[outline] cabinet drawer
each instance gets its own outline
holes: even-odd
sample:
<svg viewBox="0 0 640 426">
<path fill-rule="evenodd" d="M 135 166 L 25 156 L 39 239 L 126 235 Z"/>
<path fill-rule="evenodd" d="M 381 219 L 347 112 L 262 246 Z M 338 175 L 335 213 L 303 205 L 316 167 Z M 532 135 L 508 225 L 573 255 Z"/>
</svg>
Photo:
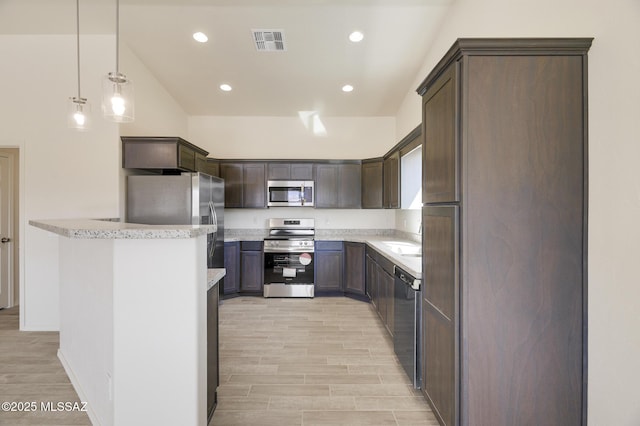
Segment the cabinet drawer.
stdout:
<svg viewBox="0 0 640 426">
<path fill-rule="evenodd" d="M 341 241 L 316 241 L 315 244 L 315 250 L 322 251 L 341 251 L 343 248 L 343 242 Z"/>
<path fill-rule="evenodd" d="M 262 241 L 241 241 L 241 243 L 240 247 L 241 251 L 262 251 L 262 247 L 263 243 Z"/>
</svg>

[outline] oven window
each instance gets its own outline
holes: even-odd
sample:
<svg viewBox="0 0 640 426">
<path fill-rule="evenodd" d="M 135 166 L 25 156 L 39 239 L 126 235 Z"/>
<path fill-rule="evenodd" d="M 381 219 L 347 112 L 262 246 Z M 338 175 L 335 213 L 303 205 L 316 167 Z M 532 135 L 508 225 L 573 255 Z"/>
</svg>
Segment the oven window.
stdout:
<svg viewBox="0 0 640 426">
<path fill-rule="evenodd" d="M 307 283 L 313 283 L 314 272 L 313 257 L 313 253 L 265 253 L 265 265 L 264 276 L 266 284 L 273 283 L 286 283 L 290 284 Z"/>
</svg>

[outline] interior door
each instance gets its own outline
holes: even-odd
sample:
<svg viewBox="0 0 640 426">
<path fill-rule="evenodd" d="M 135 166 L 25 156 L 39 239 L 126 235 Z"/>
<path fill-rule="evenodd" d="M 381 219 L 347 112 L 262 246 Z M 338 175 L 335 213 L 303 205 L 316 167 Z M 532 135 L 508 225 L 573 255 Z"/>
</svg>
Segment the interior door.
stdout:
<svg viewBox="0 0 640 426">
<path fill-rule="evenodd" d="M 10 287 L 12 283 L 12 241 L 11 243 L 12 217 L 13 184 L 12 179 L 13 174 L 12 167 L 12 160 L 8 154 L 0 153 L 0 237 L 2 242 L 0 244 L 0 309 L 11 306 Z"/>
</svg>

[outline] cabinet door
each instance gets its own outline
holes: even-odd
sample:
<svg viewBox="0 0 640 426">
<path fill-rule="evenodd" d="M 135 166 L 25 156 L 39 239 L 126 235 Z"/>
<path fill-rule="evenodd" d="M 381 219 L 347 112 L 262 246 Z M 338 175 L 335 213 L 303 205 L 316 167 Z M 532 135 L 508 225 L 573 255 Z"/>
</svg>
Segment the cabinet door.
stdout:
<svg viewBox="0 0 640 426">
<path fill-rule="evenodd" d="M 223 295 L 238 293 L 240 286 L 240 242 L 224 242 L 224 263 L 226 271 L 226 275 L 223 279 Z"/>
<path fill-rule="evenodd" d="M 218 339 L 219 289 L 213 286 L 207 293 L 207 357 L 207 413 L 208 417 L 212 415 L 217 403 L 217 388 L 219 384 L 219 351 L 218 353 L 219 343 Z"/>
<path fill-rule="evenodd" d="M 291 180 L 291 165 L 288 163 L 268 163 L 267 180 Z"/>
<path fill-rule="evenodd" d="M 202 154 L 198 152 L 195 152 L 195 171 L 198 172 L 202 172 L 206 173 L 205 168 L 206 170 L 206 163 L 207 157 Z"/>
<path fill-rule="evenodd" d="M 339 188 L 338 183 L 339 179 L 338 166 L 334 164 L 315 164 L 315 207 L 320 208 L 338 208 L 338 192 Z"/>
<path fill-rule="evenodd" d="M 315 261 L 315 287 L 317 292 L 328 291 L 343 291 L 343 251 L 317 251 L 314 253 Z"/>
<path fill-rule="evenodd" d="M 241 267 L 240 290 L 243 292 L 262 292 L 263 288 L 263 277 L 264 273 L 263 268 L 264 261 L 262 251 L 241 251 L 240 255 L 241 257 Z"/>
<path fill-rule="evenodd" d="M 344 242 L 345 268 L 345 278 L 344 282 L 345 292 L 362 295 L 365 295 L 365 247 L 364 243 Z"/>
<path fill-rule="evenodd" d="M 243 206 L 243 165 L 234 163 L 222 163 L 220 166 L 220 172 L 221 176 L 225 181 L 225 208 L 238 208 Z"/>
<path fill-rule="evenodd" d="M 214 159 L 207 158 L 203 165 L 203 169 L 199 171 L 201 171 L 211 176 L 220 177 L 220 170 L 219 161 Z"/>
<path fill-rule="evenodd" d="M 422 354 L 423 370 L 422 378 L 423 382 L 422 391 L 432 407 L 434 414 L 442 425 L 458 425 L 456 395 L 458 385 L 456 373 L 457 358 L 455 354 L 454 336 L 450 322 L 427 301 L 423 299 L 423 350 Z"/>
<path fill-rule="evenodd" d="M 243 207 L 248 208 L 266 208 L 266 184 L 265 177 L 266 170 L 265 163 L 244 163 L 243 182 Z"/>
<path fill-rule="evenodd" d="M 385 208 L 400 208 L 400 170 L 399 166 L 400 162 L 400 153 L 397 151 L 384 160 L 384 168 L 383 172 L 384 176 L 384 180 L 383 203 Z"/>
<path fill-rule="evenodd" d="M 290 176 L 292 180 L 313 180 L 313 163 L 290 163 Z"/>
<path fill-rule="evenodd" d="M 393 336 L 394 332 L 394 277 L 381 267 L 379 275 L 379 287 L 384 289 L 384 298 L 382 303 L 385 303 L 384 312 L 384 323 L 389 333 Z"/>
<path fill-rule="evenodd" d="M 456 78 L 457 70 L 457 64 L 453 64 L 423 96 L 423 173 L 422 194 L 424 203 L 448 202 L 459 201 L 458 162 L 459 149 L 457 142 L 456 126 L 457 120 L 457 82 Z"/>
<path fill-rule="evenodd" d="M 471 56 L 467 58 L 464 129 L 466 146 L 464 202 L 461 212 L 464 229 L 462 248 L 464 297 L 461 301 L 461 316 L 468 356 L 463 384 L 464 412 L 471 424 L 546 424 L 578 425 L 585 420 L 584 354 L 586 350 L 585 275 L 586 186 L 585 103 L 584 58 L 577 55 L 535 55 L 509 57 Z M 489 411 L 484 407 L 499 405 L 502 409 Z"/>
<path fill-rule="evenodd" d="M 187 146 L 179 144 L 178 149 L 178 168 L 183 170 L 190 171 L 196 171 L 196 154 L 194 150 Z"/>
<path fill-rule="evenodd" d="M 377 275 L 376 264 L 374 260 L 368 255 L 366 257 L 366 289 L 372 304 L 377 310 L 378 300 L 378 291 Z"/>
<path fill-rule="evenodd" d="M 363 163 L 362 166 L 361 198 L 362 202 L 362 208 L 383 208 L 383 160 L 378 161 Z"/>
<path fill-rule="evenodd" d="M 387 289 L 385 285 L 385 281 L 384 276 L 386 273 L 382 267 L 378 264 L 376 264 L 376 272 L 378 287 L 377 296 L 378 302 L 377 307 L 378 313 L 382 321 L 386 326 L 387 322 L 387 307 L 388 303 L 387 300 L 388 296 L 387 293 Z"/>
<path fill-rule="evenodd" d="M 434 408 L 434 412 L 445 425 L 458 425 L 459 372 L 458 368 L 459 352 L 459 302 L 459 255 L 458 206 L 453 206 L 423 207 L 423 241 L 424 285 L 422 290 L 423 304 L 423 339 L 425 350 L 422 355 L 423 375 L 423 391 Z"/>
<path fill-rule="evenodd" d="M 361 208 L 361 164 L 341 164 L 339 167 L 339 179 L 338 208 Z"/>
</svg>

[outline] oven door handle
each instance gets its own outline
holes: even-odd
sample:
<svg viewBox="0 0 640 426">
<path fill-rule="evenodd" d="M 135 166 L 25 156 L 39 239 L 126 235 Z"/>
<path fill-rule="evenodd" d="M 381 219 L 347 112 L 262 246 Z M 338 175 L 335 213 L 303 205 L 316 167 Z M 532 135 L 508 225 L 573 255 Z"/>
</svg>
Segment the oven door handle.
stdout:
<svg viewBox="0 0 640 426">
<path fill-rule="evenodd" d="M 264 247 L 263 251 L 265 252 L 263 253 L 285 253 L 289 254 L 294 253 L 314 253 L 314 249 L 313 247 L 305 248 L 286 248 L 280 247 L 274 248 Z"/>
</svg>

